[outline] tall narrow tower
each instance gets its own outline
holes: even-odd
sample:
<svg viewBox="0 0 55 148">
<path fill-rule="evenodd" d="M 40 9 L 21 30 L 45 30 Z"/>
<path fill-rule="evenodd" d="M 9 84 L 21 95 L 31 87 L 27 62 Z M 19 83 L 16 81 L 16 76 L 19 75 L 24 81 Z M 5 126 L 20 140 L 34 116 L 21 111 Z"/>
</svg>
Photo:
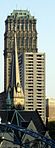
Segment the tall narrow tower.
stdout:
<svg viewBox="0 0 55 148">
<path fill-rule="evenodd" d="M 24 96 L 22 88 L 20 81 L 20 76 L 19 72 L 20 74 L 19 69 L 18 55 L 17 50 L 17 34 L 16 27 L 15 25 L 14 38 L 14 42 L 15 46 L 13 47 L 15 47 L 12 54 L 12 58 L 11 69 L 11 73 L 9 86 L 7 92 L 8 90 L 7 101 L 7 105 L 10 106 L 10 105 L 13 106 L 11 105 L 15 106 L 22 105 L 20 106 L 24 107 Z M 10 92 L 9 90 L 10 88 Z"/>
<path fill-rule="evenodd" d="M 5 27 L 4 42 L 4 86 L 5 92 L 8 87 L 10 80 L 11 68 L 10 70 L 12 59 L 12 54 L 14 47 L 14 37 L 15 25 L 16 23 L 17 33 L 17 43 L 18 57 L 20 52 L 21 53 L 25 51 L 30 52 L 28 51 L 36 52 L 37 50 L 37 36 L 36 25 L 36 21 L 35 17 L 31 15 L 29 11 L 25 10 L 14 10 L 7 18 L 5 22 Z"/>
<path fill-rule="evenodd" d="M 4 87 L 5 91 L 6 91 L 10 83 L 13 91 L 14 101 L 15 104 L 21 100 L 21 102 L 24 101 L 24 102 L 25 110 L 30 111 L 35 110 L 37 109 L 39 113 L 42 118 L 42 119 L 45 123 L 46 110 L 45 99 L 45 53 L 38 52 L 37 43 L 37 35 L 36 24 L 36 20 L 34 16 L 32 16 L 28 10 L 14 10 L 7 18 L 5 22 L 5 26 L 4 43 L 5 47 L 4 48 Z M 19 93 L 19 97 L 22 96 L 23 96 L 23 92 L 24 92 L 24 99 L 18 99 L 18 95 Z M 11 73 L 11 64 L 12 66 L 12 82 L 10 81 Z M 20 91 L 20 85 L 21 87 L 21 94 Z M 15 39 L 14 36 L 14 31 L 15 33 Z M 16 26 L 16 31 L 15 29 Z M 12 55 L 13 52 L 13 57 Z M 14 77 L 14 81 L 13 79 Z"/>
</svg>

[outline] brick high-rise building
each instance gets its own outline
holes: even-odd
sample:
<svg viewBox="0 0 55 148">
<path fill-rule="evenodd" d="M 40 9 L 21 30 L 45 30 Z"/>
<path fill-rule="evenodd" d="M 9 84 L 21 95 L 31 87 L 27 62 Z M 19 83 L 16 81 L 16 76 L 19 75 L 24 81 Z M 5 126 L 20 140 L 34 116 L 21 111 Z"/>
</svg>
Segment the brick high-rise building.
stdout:
<svg viewBox="0 0 55 148">
<path fill-rule="evenodd" d="M 39 53 L 37 47 L 37 34 L 36 25 L 36 21 L 35 17 L 31 15 L 29 11 L 25 10 L 14 10 L 7 18 L 5 22 L 5 26 L 4 43 L 4 90 L 6 91 L 8 88 L 10 81 L 11 73 L 12 55 L 14 48 L 15 44 L 14 43 L 14 36 L 15 26 L 16 24 L 17 38 L 17 45 L 18 53 L 17 51 L 18 57 L 19 67 L 20 81 L 23 89 L 25 101 L 24 107 L 25 105 L 25 110 L 35 110 L 37 109 L 43 120 L 45 123 L 45 115 L 46 117 L 45 110 L 45 76 L 45 54 L 43 53 Z"/>
<path fill-rule="evenodd" d="M 4 89 L 6 90 L 9 84 L 10 78 L 10 69 L 12 54 L 14 47 L 14 37 L 15 23 L 17 26 L 17 40 L 18 52 L 27 51 L 27 52 L 30 51 L 36 51 L 37 49 L 36 50 L 37 44 L 37 38 L 36 23 L 36 19 L 32 16 L 31 15 L 29 11 L 23 10 L 14 10 L 12 14 L 11 12 L 11 15 L 7 17 L 6 21 L 5 22 L 5 27 L 4 42 Z"/>
</svg>

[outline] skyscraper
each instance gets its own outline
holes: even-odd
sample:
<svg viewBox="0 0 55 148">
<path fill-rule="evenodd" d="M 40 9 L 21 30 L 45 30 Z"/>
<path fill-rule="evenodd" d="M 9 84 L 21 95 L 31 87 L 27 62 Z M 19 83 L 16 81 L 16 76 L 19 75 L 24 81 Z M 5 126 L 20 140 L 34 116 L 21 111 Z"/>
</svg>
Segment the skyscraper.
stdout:
<svg viewBox="0 0 55 148">
<path fill-rule="evenodd" d="M 25 101 L 24 106 L 25 106 L 25 110 L 35 110 L 37 109 L 43 120 L 45 123 L 45 54 L 43 53 L 39 53 L 37 47 L 37 35 L 36 24 L 36 20 L 34 16 L 32 16 L 28 10 L 14 10 L 7 18 L 5 22 L 5 26 L 4 43 L 4 87 L 5 91 L 7 90 L 10 82 L 11 72 L 12 57 L 13 51 L 15 47 L 14 40 L 14 36 L 15 26 L 16 24 L 17 32 L 17 47 L 18 51 L 17 51 L 19 66 L 20 82 L 23 89 Z"/>
<path fill-rule="evenodd" d="M 25 10 L 14 10 L 12 14 L 11 12 L 11 15 L 7 17 L 6 21 L 5 22 L 5 27 L 4 42 L 4 86 L 5 90 L 7 89 L 10 79 L 10 70 L 11 70 L 10 68 L 12 56 L 12 54 L 14 47 L 14 33 L 13 35 L 15 28 L 15 22 L 17 25 L 17 39 L 18 53 L 19 53 L 23 51 L 36 51 L 37 49 L 36 50 L 37 44 L 37 38 L 36 23 L 36 19 L 32 16 L 31 15 L 29 11 Z"/>
</svg>

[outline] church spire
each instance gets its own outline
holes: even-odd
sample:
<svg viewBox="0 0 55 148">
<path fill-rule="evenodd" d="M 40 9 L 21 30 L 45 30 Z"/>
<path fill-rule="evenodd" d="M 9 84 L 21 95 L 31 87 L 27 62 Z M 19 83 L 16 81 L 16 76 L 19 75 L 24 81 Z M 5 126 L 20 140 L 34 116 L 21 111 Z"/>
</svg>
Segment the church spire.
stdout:
<svg viewBox="0 0 55 148">
<path fill-rule="evenodd" d="M 14 54 L 14 58 L 13 61 L 14 59 L 13 65 L 14 63 L 13 68 L 13 81 L 14 81 L 13 84 L 14 84 L 13 87 L 13 93 L 14 105 L 24 105 L 24 96 L 22 88 L 20 81 L 19 67 L 18 57 L 17 44 L 17 29 L 16 28 L 17 28 L 15 25 L 15 30 L 14 34 L 15 44 Z M 14 79 L 15 79 L 16 80 L 14 80 Z"/>
<path fill-rule="evenodd" d="M 20 81 L 19 67 L 18 57 L 17 44 L 17 34 L 16 27 L 15 25 L 14 39 L 14 41 L 15 47 L 13 51 L 12 58 L 11 71 L 11 79 L 10 83 L 11 93 L 10 92 L 12 100 L 12 105 L 15 106 L 21 105 L 23 108 L 24 104 L 24 96 L 22 88 Z"/>
</svg>

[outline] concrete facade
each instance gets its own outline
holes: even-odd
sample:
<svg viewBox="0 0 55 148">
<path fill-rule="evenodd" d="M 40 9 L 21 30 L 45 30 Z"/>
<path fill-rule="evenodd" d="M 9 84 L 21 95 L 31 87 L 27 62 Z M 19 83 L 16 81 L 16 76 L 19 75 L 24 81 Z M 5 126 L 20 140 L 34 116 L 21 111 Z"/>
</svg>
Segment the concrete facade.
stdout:
<svg viewBox="0 0 55 148">
<path fill-rule="evenodd" d="M 25 110 L 29 111 L 28 110 L 30 111 L 35 110 L 37 109 L 39 113 L 42 118 L 43 121 L 45 121 L 46 112 L 45 107 L 45 53 L 29 52 L 24 52 L 22 56 L 22 54 L 19 55 L 19 63 L 21 63 L 21 58 L 22 60 L 22 64 L 18 64 L 20 65 L 20 78 L 24 93 L 25 99 L 25 106 L 24 104 Z M 22 58 L 23 56 L 23 60 Z"/>
</svg>

